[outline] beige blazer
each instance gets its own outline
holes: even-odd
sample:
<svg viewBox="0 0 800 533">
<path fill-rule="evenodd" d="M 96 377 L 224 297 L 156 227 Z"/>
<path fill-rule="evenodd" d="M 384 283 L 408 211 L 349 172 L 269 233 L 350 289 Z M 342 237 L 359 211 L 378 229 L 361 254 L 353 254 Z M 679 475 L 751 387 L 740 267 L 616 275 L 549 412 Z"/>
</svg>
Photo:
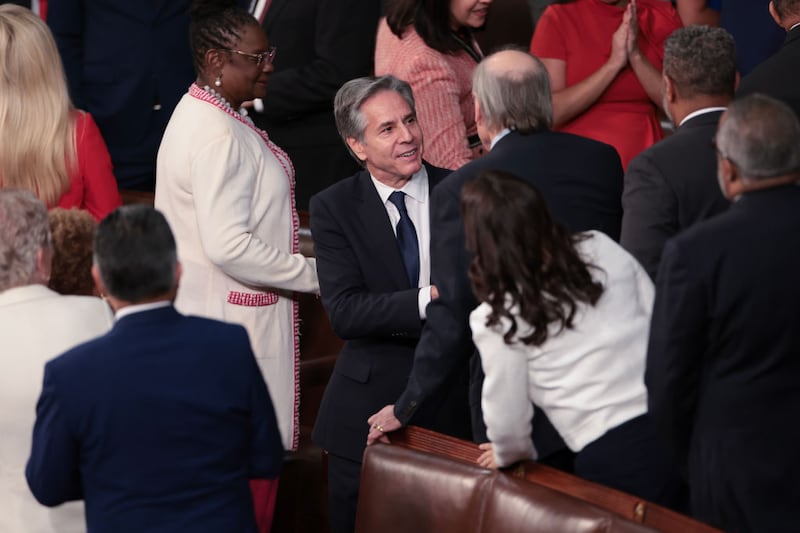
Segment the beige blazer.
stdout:
<svg viewBox="0 0 800 533">
<path fill-rule="evenodd" d="M 29 285 L 10 289 L 0 293 L 0 402 L 3 411 L 0 417 L 0 513 L 0 532 L 51 533 L 86 532 L 82 502 L 72 502 L 50 509 L 39 504 L 30 493 L 25 477 L 25 467 L 31 448 L 31 438 L 35 417 L 35 408 L 42 386 L 44 365 L 48 360 L 77 345 L 108 332 L 113 320 L 110 308 L 99 298 L 79 296 L 62 296 L 41 285 Z"/>
<path fill-rule="evenodd" d="M 271 150 L 255 131 L 211 104 L 186 94 L 179 103 L 169 122 L 158 154 L 155 206 L 164 213 L 175 235 L 183 273 L 175 306 L 182 312 L 241 324 L 247 329 L 255 355 L 272 397 L 285 447 L 289 450 L 297 445 L 299 390 L 298 330 L 295 292 L 318 292 L 315 261 L 292 251 L 295 234 L 295 212 L 287 170 L 291 165 L 277 149 Z"/>
</svg>

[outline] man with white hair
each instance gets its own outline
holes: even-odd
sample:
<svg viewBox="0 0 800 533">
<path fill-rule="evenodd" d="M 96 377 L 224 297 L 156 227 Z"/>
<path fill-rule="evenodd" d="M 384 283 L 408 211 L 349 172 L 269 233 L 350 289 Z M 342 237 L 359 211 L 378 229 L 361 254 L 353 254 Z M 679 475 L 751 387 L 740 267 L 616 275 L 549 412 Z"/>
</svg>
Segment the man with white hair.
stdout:
<svg viewBox="0 0 800 533">
<path fill-rule="evenodd" d="M 800 247 L 796 244 L 800 228 L 800 122 L 785 104 L 760 94 L 734 101 L 721 118 L 716 140 L 719 181 L 724 195 L 734 202 L 726 212 L 695 226 L 666 243 L 658 276 L 645 379 L 648 391 L 650 413 L 688 473 L 692 515 L 726 531 L 795 531 L 800 520 L 800 456 L 797 452 L 800 430 L 795 422 L 800 408 L 800 331 L 797 326 L 800 315 Z"/>
<path fill-rule="evenodd" d="M 101 299 L 87 296 L 62 296 L 47 288 L 52 258 L 51 238 L 47 209 L 31 192 L 11 189 L 0 189 L 0 405 L 3 411 L 0 421 L 0 500 L 0 532 L 56 533 L 72 533 L 86 530 L 82 504 L 73 502 L 51 510 L 40 505 L 29 492 L 25 478 L 25 466 L 30 449 L 36 402 L 41 388 L 45 363 L 60 353 L 108 331 L 112 324 L 111 310 Z"/>
</svg>

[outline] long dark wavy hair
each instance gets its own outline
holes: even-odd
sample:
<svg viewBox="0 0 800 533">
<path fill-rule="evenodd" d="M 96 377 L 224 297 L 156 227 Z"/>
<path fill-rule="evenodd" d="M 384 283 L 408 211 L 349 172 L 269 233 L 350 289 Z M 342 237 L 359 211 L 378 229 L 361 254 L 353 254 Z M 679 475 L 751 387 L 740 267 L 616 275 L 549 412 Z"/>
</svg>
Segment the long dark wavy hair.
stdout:
<svg viewBox="0 0 800 533">
<path fill-rule="evenodd" d="M 511 344 L 518 330 L 516 317 L 510 310 L 517 305 L 518 316 L 532 326 L 532 332 L 518 339 L 528 345 L 542 345 L 547 339 L 550 324 L 558 324 L 558 331 L 572 327 L 579 302 L 595 305 L 604 290 L 602 284 L 592 278 L 590 270 L 598 268 L 585 262 L 577 252 L 575 244 L 588 237 L 580 234 L 572 235 L 561 225 L 553 221 L 541 193 L 532 186 L 512 174 L 499 171 L 485 171 L 463 186 L 461 206 L 467 248 L 474 256 L 469 268 L 469 277 L 477 299 L 490 305 L 492 310 L 485 324 L 492 327 L 507 317 L 511 325 L 503 336 L 505 343 Z"/>
</svg>

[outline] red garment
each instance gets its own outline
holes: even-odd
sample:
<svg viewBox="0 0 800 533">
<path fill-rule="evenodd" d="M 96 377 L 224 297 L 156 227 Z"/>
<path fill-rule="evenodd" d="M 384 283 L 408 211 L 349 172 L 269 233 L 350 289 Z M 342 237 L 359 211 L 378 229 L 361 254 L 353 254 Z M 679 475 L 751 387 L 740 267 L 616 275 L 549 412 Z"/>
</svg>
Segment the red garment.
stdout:
<svg viewBox="0 0 800 533">
<path fill-rule="evenodd" d="M 74 207 L 88 211 L 95 219 L 99 221 L 120 205 L 121 201 L 115 178 L 112 171 L 112 162 L 107 148 L 99 129 L 90 114 L 82 111 L 76 111 L 75 116 L 76 140 L 78 167 L 78 172 L 70 175 L 71 187 L 60 199 L 56 206 L 69 209 Z"/>
<path fill-rule="evenodd" d="M 274 479 L 250 479 L 250 487 L 253 499 L 256 521 L 259 533 L 270 533 L 274 515 L 277 493 L 279 482 L 279 478 Z"/>
<path fill-rule="evenodd" d="M 541 58 L 558 59 L 566 62 L 566 87 L 571 86 L 583 80 L 599 69 L 610 57 L 612 37 L 622 21 L 624 9 L 610 5 L 600 0 L 577 0 L 571 3 L 550 5 L 538 23 L 530 47 L 531 53 Z M 626 66 L 619 74 L 597 101 L 586 111 L 559 129 L 601 141 L 615 146 L 622 160 L 623 168 L 640 152 L 662 138 L 663 133 L 656 114 L 657 109 L 650 99 L 630 66 Z M 655 68 L 661 71 L 664 41 L 676 29 L 683 25 L 671 4 L 662 0 L 638 0 L 639 48 Z"/>
</svg>

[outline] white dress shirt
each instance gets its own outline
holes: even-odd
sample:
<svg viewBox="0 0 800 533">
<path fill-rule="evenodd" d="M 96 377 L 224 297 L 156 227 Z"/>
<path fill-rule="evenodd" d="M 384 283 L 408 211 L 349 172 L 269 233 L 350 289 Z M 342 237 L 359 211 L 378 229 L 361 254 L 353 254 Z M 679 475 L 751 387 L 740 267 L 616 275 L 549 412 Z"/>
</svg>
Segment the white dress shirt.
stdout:
<svg viewBox="0 0 800 533">
<path fill-rule="evenodd" d="M 420 268 L 418 285 L 420 289 L 418 296 L 418 305 L 420 318 L 425 320 L 426 316 L 425 310 L 431 299 L 430 276 L 430 221 L 429 182 L 426 169 L 423 165 L 400 190 L 405 193 L 405 202 L 408 214 L 416 230 L 419 249 Z M 397 225 L 400 219 L 400 213 L 396 206 L 389 201 L 389 197 L 396 189 L 386 185 L 371 176 L 374 185 L 386 210 L 396 237 Z"/>
</svg>

